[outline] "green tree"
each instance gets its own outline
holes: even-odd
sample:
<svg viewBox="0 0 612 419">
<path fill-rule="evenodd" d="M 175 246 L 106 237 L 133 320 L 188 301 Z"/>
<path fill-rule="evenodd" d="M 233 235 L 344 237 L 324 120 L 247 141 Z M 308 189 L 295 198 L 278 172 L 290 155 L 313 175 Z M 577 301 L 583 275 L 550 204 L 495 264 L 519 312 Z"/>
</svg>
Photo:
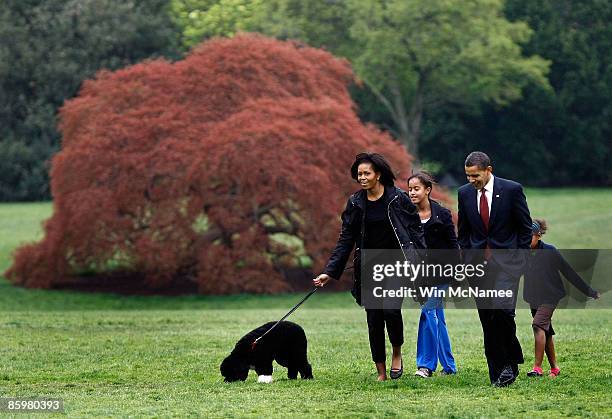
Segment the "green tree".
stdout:
<svg viewBox="0 0 612 419">
<path fill-rule="evenodd" d="M 504 105 L 521 97 L 522 88 L 530 81 L 543 86 L 548 86 L 545 76 L 549 63 L 538 56 L 523 57 L 520 45 L 529 39 L 531 31 L 525 23 L 507 21 L 503 16 L 502 1 L 490 0 L 402 0 L 388 1 L 354 0 L 355 20 L 351 31 L 354 39 L 364 40 L 366 44 L 354 61 L 358 73 L 388 110 L 395 124 L 398 137 L 414 155 L 419 155 L 419 143 L 424 112 L 449 104 L 470 105 L 483 101 Z"/>
<path fill-rule="evenodd" d="M 521 97 L 522 88 L 530 82 L 547 87 L 546 74 L 549 62 L 537 56 L 523 57 L 520 45 L 528 40 L 532 32 L 524 22 L 510 22 L 503 17 L 503 0 L 348 0 L 344 1 L 296 0 L 271 0 L 262 4 L 251 1 L 252 9 L 234 28 L 258 31 L 282 38 L 296 38 L 317 47 L 324 47 L 350 60 L 357 74 L 389 113 L 393 132 L 412 154 L 418 156 L 423 117 L 427 112 L 448 104 L 472 105 L 484 101 L 504 105 Z"/>
<path fill-rule="evenodd" d="M 507 174 L 526 184 L 544 186 L 577 185 L 612 185 L 612 66 L 612 2 L 595 0 L 507 0 L 505 13 L 510 20 L 526 21 L 534 30 L 534 35 L 524 47 L 525 53 L 539 55 L 552 61 L 549 78 L 552 89 L 544 89 L 533 82 L 525 88 L 523 98 L 501 109 L 489 104 L 470 109 L 448 106 L 429 114 L 423 132 L 423 153 L 426 158 L 436 158 L 454 175 L 463 177 L 462 166 L 465 150 L 480 149 L 492 154 L 497 172 Z M 448 151 L 433 156 L 441 148 Z"/>
<path fill-rule="evenodd" d="M 529 124 L 523 124 L 520 131 L 526 145 L 538 144 L 541 149 L 540 160 L 548 163 L 535 182 L 546 184 L 612 184 L 612 85 L 612 2 L 603 0 L 507 0 L 506 13 L 511 20 L 526 20 L 535 30 L 535 35 L 525 48 L 530 52 L 553 60 L 549 79 L 554 91 L 549 95 L 543 94 L 537 86 L 533 86 L 530 94 L 507 110 L 508 114 L 500 114 L 500 123 L 515 131 L 519 131 L 514 125 L 521 120 L 512 121 L 508 118 L 521 113 L 535 116 L 546 121 L 546 130 L 532 116 Z"/>
<path fill-rule="evenodd" d="M 355 44 L 350 37 L 350 28 L 352 24 L 352 17 L 346 1 L 328 0 L 172 0 L 172 11 L 174 18 L 182 28 L 184 46 L 191 47 L 206 39 L 216 36 L 231 36 L 240 31 L 249 31 L 258 32 L 281 39 L 296 39 L 317 47 L 324 48 L 340 56 L 351 57 Z"/>
<path fill-rule="evenodd" d="M 232 36 L 237 32 L 245 29 L 256 8 L 260 8 L 265 0 L 171 0 L 171 11 L 174 19 L 182 29 L 182 39 L 184 47 L 191 47 L 205 39 L 217 36 Z"/>
<path fill-rule="evenodd" d="M 169 0 L 5 0 L 0 3 L 0 201 L 49 199 L 49 191 L 46 161 L 59 149 L 59 135 L 56 129 L 56 112 L 66 99 L 73 97 L 82 81 L 92 76 L 101 68 L 116 69 L 149 57 L 161 56 L 177 57 L 180 32 L 171 19 L 169 11 Z"/>
<path fill-rule="evenodd" d="M 345 0 L 268 0 L 264 5 L 255 9 L 252 17 L 246 23 L 247 29 L 258 31 L 284 39 L 298 39 L 310 45 L 326 49 L 337 55 L 351 59 L 357 56 L 363 44 L 351 36 L 351 28 L 354 23 L 354 14 L 349 1 Z"/>
</svg>

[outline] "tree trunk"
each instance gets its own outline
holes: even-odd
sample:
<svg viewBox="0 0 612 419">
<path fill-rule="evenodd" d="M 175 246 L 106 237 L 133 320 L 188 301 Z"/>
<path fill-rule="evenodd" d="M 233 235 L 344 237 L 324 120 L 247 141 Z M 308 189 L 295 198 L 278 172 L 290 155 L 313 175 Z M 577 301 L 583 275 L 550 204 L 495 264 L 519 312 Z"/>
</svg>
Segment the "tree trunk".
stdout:
<svg viewBox="0 0 612 419">
<path fill-rule="evenodd" d="M 418 80 L 417 89 L 410 108 L 410 113 L 407 112 L 405 107 L 401 89 L 397 81 L 392 79 L 389 89 L 391 98 L 387 97 L 371 83 L 366 79 L 362 79 L 378 99 L 388 110 L 397 128 L 397 140 L 404 145 L 407 150 L 413 157 L 413 166 L 419 167 L 419 149 L 418 144 L 420 137 L 420 133 L 423 110 L 423 92 L 424 78 L 422 77 Z"/>
<path fill-rule="evenodd" d="M 414 158 L 414 165 L 418 167 L 420 158 L 419 153 L 419 143 L 423 109 L 422 83 L 418 83 L 416 92 L 410 107 L 410 111 L 407 113 L 404 103 L 404 98 L 398 85 L 394 82 L 391 86 L 390 90 L 393 97 L 392 103 L 394 110 L 392 116 L 397 126 L 399 136 L 398 140 L 406 147 L 408 151 Z"/>
<path fill-rule="evenodd" d="M 410 129 L 409 137 L 410 141 L 410 146 L 409 150 L 414 157 L 414 165 L 419 166 L 420 161 L 419 140 L 420 142 L 421 127 L 423 111 L 423 98 L 420 89 L 418 89 L 413 101 L 410 112 L 407 118 Z"/>
</svg>

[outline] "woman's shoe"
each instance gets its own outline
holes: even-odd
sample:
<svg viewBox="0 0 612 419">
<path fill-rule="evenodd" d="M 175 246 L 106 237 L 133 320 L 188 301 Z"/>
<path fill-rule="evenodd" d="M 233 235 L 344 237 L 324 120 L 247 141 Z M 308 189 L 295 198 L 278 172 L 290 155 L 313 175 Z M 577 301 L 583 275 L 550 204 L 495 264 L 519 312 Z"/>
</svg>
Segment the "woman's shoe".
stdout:
<svg viewBox="0 0 612 419">
<path fill-rule="evenodd" d="M 551 368 L 549 375 L 549 377 L 557 377 L 560 373 L 560 368 L 556 367 L 555 368 Z"/>
<path fill-rule="evenodd" d="M 390 378 L 396 380 L 394 379 L 398 379 L 402 376 L 403 372 L 403 358 L 401 361 L 401 366 L 399 369 L 391 368 L 390 371 Z"/>
</svg>

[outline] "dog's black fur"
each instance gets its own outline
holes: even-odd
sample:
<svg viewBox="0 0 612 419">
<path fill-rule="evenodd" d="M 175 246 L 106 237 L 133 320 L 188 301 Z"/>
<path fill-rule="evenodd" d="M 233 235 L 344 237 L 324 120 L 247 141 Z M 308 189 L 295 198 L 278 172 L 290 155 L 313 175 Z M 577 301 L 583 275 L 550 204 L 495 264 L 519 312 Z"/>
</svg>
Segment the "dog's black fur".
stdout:
<svg viewBox="0 0 612 419">
<path fill-rule="evenodd" d="M 283 321 L 257 343 L 254 349 L 252 349 L 253 342 L 273 326 L 276 322 L 269 322 L 253 330 L 241 338 L 236 344 L 229 356 L 224 359 L 220 366 L 221 373 L 225 378 L 226 383 L 239 380 L 245 381 L 249 371 L 252 365 L 258 375 L 272 375 L 273 370 L 272 361 L 274 360 L 282 366 L 288 368 L 288 379 L 296 379 L 298 371 L 302 379 L 313 379 L 312 369 L 307 359 L 307 340 L 303 327 L 288 321 Z"/>
</svg>

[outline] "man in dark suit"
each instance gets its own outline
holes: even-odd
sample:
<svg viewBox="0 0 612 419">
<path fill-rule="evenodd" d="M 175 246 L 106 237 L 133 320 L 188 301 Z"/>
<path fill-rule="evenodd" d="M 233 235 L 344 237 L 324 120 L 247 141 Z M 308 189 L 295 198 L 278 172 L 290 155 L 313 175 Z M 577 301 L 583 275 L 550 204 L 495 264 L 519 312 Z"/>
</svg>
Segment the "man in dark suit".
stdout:
<svg viewBox="0 0 612 419">
<path fill-rule="evenodd" d="M 478 263 L 475 259 L 476 253 L 473 249 L 481 249 L 481 258 L 483 253 L 487 263 L 486 276 L 479 285 L 488 289 L 505 290 L 513 290 L 513 297 L 508 299 L 477 300 L 479 316 L 483 331 L 485 352 L 491 384 L 501 387 L 510 385 L 518 376 L 518 365 L 524 362 L 521 346 L 516 336 L 515 311 L 519 279 L 525 266 L 526 250 L 502 250 L 506 249 L 529 249 L 531 238 L 531 219 L 525 196 L 519 183 L 494 176 L 490 158 L 484 153 L 476 151 L 469 154 L 465 161 L 465 172 L 469 183 L 458 189 L 458 241 L 466 256 L 464 263 Z"/>
</svg>

